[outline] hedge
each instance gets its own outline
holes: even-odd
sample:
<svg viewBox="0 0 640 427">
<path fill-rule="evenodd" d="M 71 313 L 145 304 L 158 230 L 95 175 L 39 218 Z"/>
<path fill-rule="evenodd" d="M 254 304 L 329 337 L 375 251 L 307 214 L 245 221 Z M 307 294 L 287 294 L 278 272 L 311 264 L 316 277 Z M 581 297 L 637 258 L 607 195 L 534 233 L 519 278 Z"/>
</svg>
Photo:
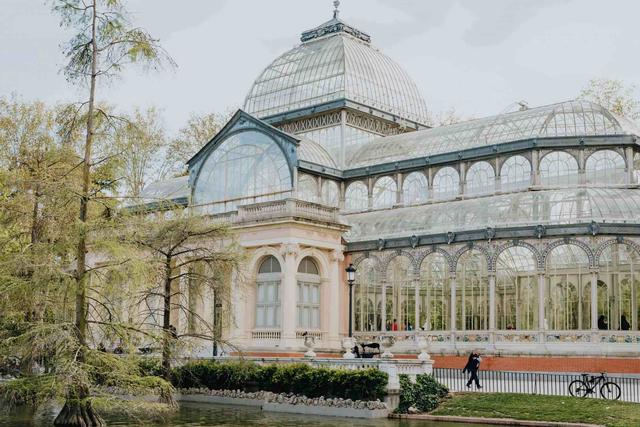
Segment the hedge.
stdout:
<svg viewBox="0 0 640 427">
<path fill-rule="evenodd" d="M 441 384 L 431 375 L 426 374 L 416 375 L 416 381 L 412 383 L 407 375 L 400 375 L 400 400 L 399 405 L 395 412 L 400 413 L 408 413 L 411 406 L 421 412 L 428 412 L 434 410 L 448 393 L 448 388 Z"/>
<path fill-rule="evenodd" d="M 260 390 L 278 393 L 292 393 L 313 398 L 323 396 L 327 398 L 348 398 L 354 400 L 371 400 L 382 399 L 386 394 L 388 375 L 376 369 L 348 370 L 311 367 L 305 363 L 260 365 L 252 362 L 234 362 L 198 361 L 173 369 L 172 381 L 175 388 L 200 388 L 238 390 L 249 392 Z"/>
</svg>

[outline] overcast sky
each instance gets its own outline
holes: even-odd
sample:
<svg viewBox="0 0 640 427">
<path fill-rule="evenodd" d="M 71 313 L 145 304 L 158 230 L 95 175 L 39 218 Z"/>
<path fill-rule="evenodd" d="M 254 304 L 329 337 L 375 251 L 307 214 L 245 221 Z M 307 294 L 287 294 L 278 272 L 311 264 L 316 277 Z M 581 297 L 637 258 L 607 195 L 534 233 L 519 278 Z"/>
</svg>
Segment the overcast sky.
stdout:
<svg viewBox="0 0 640 427">
<path fill-rule="evenodd" d="M 499 113 L 517 101 L 526 100 L 532 107 L 573 98 L 590 78 L 599 77 L 620 79 L 640 86 L 640 35 L 638 31 L 640 0 L 342 0 L 341 18 L 371 35 L 373 44 L 403 66 L 416 81 L 427 101 L 428 108 L 434 112 L 454 107 L 463 115 L 479 117 Z M 277 56 L 298 43 L 300 33 L 329 19 L 333 8 L 331 0 L 125 0 L 136 24 L 144 27 L 161 42 L 177 63 L 178 69 L 145 75 L 139 72 L 128 72 L 101 94 L 101 99 L 122 107 L 155 105 L 163 109 L 167 127 L 173 131 L 182 125 L 192 111 L 202 113 L 240 107 L 254 79 Z M 76 100 L 79 96 L 65 81 L 58 69 L 65 63 L 59 45 L 69 38 L 44 0 L 0 0 L 0 96 L 16 93 L 28 99 L 39 99 L 50 102 Z"/>
</svg>

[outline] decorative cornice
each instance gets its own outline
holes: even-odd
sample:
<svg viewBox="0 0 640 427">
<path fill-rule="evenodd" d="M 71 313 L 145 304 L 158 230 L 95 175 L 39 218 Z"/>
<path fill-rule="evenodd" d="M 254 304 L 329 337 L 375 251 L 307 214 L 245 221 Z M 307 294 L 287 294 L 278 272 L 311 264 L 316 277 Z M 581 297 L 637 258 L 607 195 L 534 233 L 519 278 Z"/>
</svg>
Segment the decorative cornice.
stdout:
<svg viewBox="0 0 640 427">
<path fill-rule="evenodd" d="M 292 256 L 297 257 L 300 251 L 300 246 L 297 244 L 282 244 L 280 248 L 280 254 L 285 257 L 289 255 L 294 255 Z"/>
<path fill-rule="evenodd" d="M 371 37 L 365 32 L 361 31 L 337 18 L 337 16 L 329 21 L 313 29 L 303 32 L 300 40 L 304 43 L 323 37 L 330 34 L 345 33 L 367 43 L 371 43 Z"/>
<path fill-rule="evenodd" d="M 340 262 L 344 261 L 344 254 L 342 251 L 338 250 L 333 250 L 332 252 L 331 250 L 331 255 L 330 257 L 331 261 L 336 262 Z"/>
</svg>

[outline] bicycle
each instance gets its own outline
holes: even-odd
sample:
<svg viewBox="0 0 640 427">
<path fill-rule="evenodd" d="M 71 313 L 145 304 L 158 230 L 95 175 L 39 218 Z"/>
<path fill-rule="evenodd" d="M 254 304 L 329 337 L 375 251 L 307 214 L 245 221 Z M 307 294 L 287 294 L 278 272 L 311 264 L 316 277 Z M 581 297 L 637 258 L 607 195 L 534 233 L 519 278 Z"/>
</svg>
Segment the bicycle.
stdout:
<svg viewBox="0 0 640 427">
<path fill-rule="evenodd" d="M 598 376 L 586 374 L 582 374 L 582 379 L 576 379 L 569 384 L 569 392 L 571 396 L 578 397 L 585 397 L 589 394 L 595 394 L 598 386 L 600 384 L 599 391 L 603 399 L 612 400 L 618 400 L 621 395 L 621 390 L 619 385 L 614 382 L 608 380 L 606 373 L 602 373 Z"/>
</svg>

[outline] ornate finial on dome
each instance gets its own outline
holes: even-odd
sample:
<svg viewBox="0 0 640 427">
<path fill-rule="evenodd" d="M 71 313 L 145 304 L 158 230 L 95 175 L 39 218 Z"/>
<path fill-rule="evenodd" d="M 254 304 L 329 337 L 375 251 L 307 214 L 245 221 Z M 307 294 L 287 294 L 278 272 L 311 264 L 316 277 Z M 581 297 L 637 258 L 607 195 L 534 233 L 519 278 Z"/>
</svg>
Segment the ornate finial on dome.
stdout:
<svg viewBox="0 0 640 427">
<path fill-rule="evenodd" d="M 334 7 L 333 18 L 317 27 L 302 33 L 301 40 L 303 43 L 323 37 L 328 35 L 340 33 L 346 33 L 367 43 L 371 43 L 371 39 L 369 35 L 342 21 L 339 17 L 340 10 L 339 9 L 341 2 L 340 0 L 334 0 L 333 3 Z"/>
</svg>

